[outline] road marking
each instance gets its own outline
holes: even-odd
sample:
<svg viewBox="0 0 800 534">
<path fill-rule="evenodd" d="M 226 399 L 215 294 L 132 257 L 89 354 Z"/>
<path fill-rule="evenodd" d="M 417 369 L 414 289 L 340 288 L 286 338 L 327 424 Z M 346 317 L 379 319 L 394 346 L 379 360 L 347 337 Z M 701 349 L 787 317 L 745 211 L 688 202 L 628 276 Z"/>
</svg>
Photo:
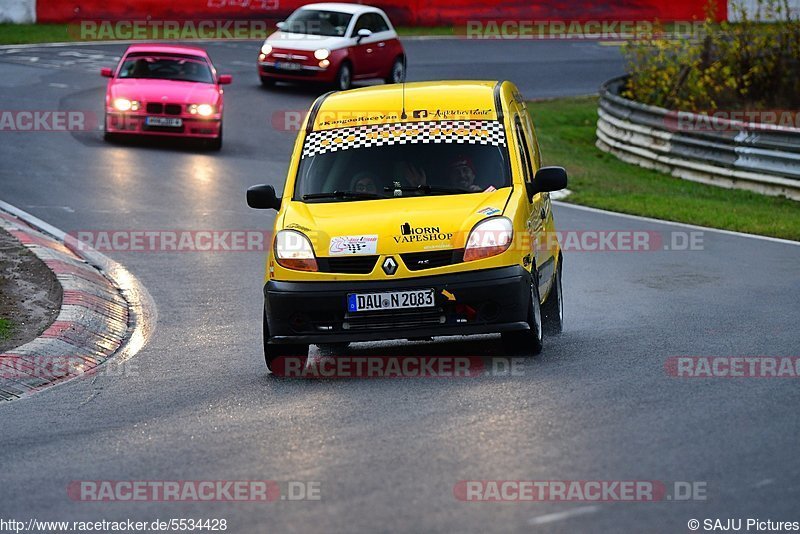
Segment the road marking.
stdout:
<svg viewBox="0 0 800 534">
<path fill-rule="evenodd" d="M 573 517 L 583 515 L 594 513 L 599 510 L 599 506 L 584 506 L 561 512 L 552 513 L 531 518 L 528 523 L 532 525 L 541 525 L 559 521 Z"/>
<path fill-rule="evenodd" d="M 68 206 L 46 205 L 27 205 L 26 208 L 31 209 L 59 209 L 65 211 L 69 213 L 75 213 L 74 209 Z"/>
<path fill-rule="evenodd" d="M 567 188 L 561 190 L 555 191 L 550 193 L 550 199 L 553 201 L 559 201 L 569 196 L 573 192 Z"/>
<path fill-rule="evenodd" d="M 51 87 L 58 88 L 66 88 L 70 87 L 66 84 L 60 83 L 49 83 L 50 88 Z"/>
<path fill-rule="evenodd" d="M 752 486 L 754 487 L 752 488 L 760 488 L 771 484 L 775 481 L 772 479 L 768 478 L 760 481 Z"/>
<path fill-rule="evenodd" d="M 583 211 L 637 220 L 653 223 L 670 225 L 716 233 L 755 239 L 796 246 L 800 246 L 800 242 L 784 239 L 772 237 L 713 228 L 672 221 L 609 211 L 601 209 L 557 201 L 552 202 L 556 205 Z"/>
</svg>

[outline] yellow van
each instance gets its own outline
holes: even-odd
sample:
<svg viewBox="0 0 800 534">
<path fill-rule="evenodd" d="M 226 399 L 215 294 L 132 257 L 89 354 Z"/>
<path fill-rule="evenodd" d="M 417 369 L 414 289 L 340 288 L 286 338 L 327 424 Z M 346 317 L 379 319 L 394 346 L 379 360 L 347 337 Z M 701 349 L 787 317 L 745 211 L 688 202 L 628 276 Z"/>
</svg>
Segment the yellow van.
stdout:
<svg viewBox="0 0 800 534">
<path fill-rule="evenodd" d="M 542 332 L 561 332 L 563 317 L 561 282 L 562 257 L 556 236 L 549 193 L 566 187 L 567 175 L 562 167 L 542 167 L 536 133 L 522 96 L 511 82 L 457 81 L 412 83 L 359 89 L 322 95 L 315 101 L 296 140 L 282 197 L 269 185 L 252 186 L 246 193 L 250 208 L 278 210 L 266 271 L 263 334 L 267 367 L 281 356 L 307 356 L 309 344 L 340 346 L 352 342 L 500 333 L 505 349 L 516 354 L 537 354 L 542 349 Z"/>
</svg>

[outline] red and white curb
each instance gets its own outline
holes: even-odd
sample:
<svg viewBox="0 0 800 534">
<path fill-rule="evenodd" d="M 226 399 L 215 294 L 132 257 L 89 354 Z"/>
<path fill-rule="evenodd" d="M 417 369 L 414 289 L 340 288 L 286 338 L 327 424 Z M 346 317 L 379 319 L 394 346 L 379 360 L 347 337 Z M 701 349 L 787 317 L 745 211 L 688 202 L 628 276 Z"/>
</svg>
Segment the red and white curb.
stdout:
<svg viewBox="0 0 800 534">
<path fill-rule="evenodd" d="M 148 292 L 125 268 L 103 255 L 76 242 L 72 237 L 29 214 L 0 200 L 0 226 L 16 238 L 53 271 L 63 289 L 63 298 L 60 311 L 54 323 L 35 340 L 0 355 L 0 402 L 13 400 L 80 376 L 96 372 L 101 365 L 113 357 L 115 362 L 124 361 L 140 350 L 152 334 L 156 319 L 155 306 Z"/>
</svg>

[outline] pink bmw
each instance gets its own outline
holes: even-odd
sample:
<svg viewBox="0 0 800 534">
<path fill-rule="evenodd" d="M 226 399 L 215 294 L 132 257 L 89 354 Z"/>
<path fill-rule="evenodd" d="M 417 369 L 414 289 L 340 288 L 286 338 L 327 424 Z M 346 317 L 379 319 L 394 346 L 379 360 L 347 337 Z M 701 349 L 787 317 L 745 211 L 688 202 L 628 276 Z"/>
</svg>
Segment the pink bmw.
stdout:
<svg viewBox="0 0 800 534">
<path fill-rule="evenodd" d="M 128 47 L 115 70 L 108 68 L 101 69 L 102 76 L 111 78 L 108 83 L 105 100 L 105 140 L 111 140 L 123 134 L 181 137 L 204 139 L 209 147 L 216 150 L 221 149 L 223 134 L 223 85 L 231 83 L 231 75 L 218 75 L 205 50 L 189 46 L 137 44 Z"/>
</svg>

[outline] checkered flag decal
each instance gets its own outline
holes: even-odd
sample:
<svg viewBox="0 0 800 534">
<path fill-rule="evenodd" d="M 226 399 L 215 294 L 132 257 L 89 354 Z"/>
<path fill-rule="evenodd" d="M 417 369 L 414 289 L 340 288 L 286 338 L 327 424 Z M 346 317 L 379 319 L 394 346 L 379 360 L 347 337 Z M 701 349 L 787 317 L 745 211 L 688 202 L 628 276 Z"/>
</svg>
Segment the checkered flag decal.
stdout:
<svg viewBox="0 0 800 534">
<path fill-rule="evenodd" d="M 324 153 L 364 147 L 422 143 L 451 143 L 505 146 L 506 142 L 503 125 L 498 121 L 433 121 L 429 122 L 379 124 L 310 132 L 305 139 L 302 156 L 304 158 Z"/>
</svg>

